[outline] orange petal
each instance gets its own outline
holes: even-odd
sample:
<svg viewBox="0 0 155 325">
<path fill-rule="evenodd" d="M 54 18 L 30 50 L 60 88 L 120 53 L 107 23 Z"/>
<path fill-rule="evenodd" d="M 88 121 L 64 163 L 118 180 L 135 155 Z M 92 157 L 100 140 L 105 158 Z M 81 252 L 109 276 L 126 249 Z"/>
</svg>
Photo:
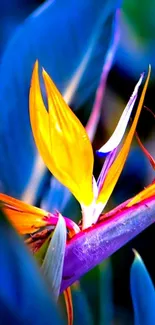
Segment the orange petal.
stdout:
<svg viewBox="0 0 155 325">
<path fill-rule="evenodd" d="M 36 62 L 33 73 L 30 94 L 30 116 L 32 129 L 37 147 L 46 165 L 54 176 L 72 192 L 79 202 L 88 205 L 92 202 L 93 198 L 92 182 L 93 160 L 93 154 L 92 147 L 87 134 L 81 123 L 68 106 L 47 73 L 43 69 L 43 77 L 47 93 L 49 114 L 45 109 L 41 96 L 38 75 L 38 67 Z"/>
<path fill-rule="evenodd" d="M 155 195 L 155 183 L 154 183 L 150 185 L 134 197 L 133 197 L 127 205 L 127 207 L 130 207 L 137 203 L 139 203 L 139 202 L 152 196 Z"/>
<path fill-rule="evenodd" d="M 68 325 L 73 325 L 73 308 L 72 301 L 71 288 L 69 287 L 63 292 L 66 306 L 67 314 L 68 321 Z"/>
<path fill-rule="evenodd" d="M 20 234 L 28 234 L 32 233 L 36 231 L 47 224 L 47 222 L 42 218 L 48 215 L 48 212 L 45 211 L 22 202 L 22 201 L 13 198 L 6 195 L 0 193 L 0 205 L 14 226 Z"/>
<path fill-rule="evenodd" d="M 151 71 L 151 67 L 149 65 L 149 69 L 147 78 L 142 92 L 138 106 L 132 125 L 123 145 L 117 157 L 112 165 L 109 170 L 106 178 L 102 188 L 99 194 L 99 196 L 96 202 L 102 205 L 105 206 L 113 190 L 122 171 L 128 155 L 133 137 L 138 121 L 143 104 L 148 84 L 150 76 Z"/>
</svg>

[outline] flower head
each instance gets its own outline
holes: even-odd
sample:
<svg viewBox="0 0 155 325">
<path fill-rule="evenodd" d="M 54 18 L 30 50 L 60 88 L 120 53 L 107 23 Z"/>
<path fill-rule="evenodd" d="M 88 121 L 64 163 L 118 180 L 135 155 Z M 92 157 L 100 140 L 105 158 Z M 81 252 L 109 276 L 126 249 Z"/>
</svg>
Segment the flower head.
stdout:
<svg viewBox="0 0 155 325">
<path fill-rule="evenodd" d="M 38 62 L 36 62 L 33 70 L 30 94 L 30 117 L 33 134 L 38 149 L 46 165 L 54 176 L 70 190 L 79 202 L 81 204 L 83 217 L 83 229 L 96 222 L 99 216 L 107 202 L 113 190 L 122 170 L 128 154 L 142 107 L 150 75 L 150 68 L 133 123 L 124 143 L 118 155 L 116 156 L 118 147 L 123 137 L 135 102 L 137 97 L 139 87 L 143 79 L 143 74 L 140 78 L 128 103 L 114 132 L 109 140 L 99 151 L 100 154 L 108 154 L 102 173 L 97 183 L 93 176 L 93 165 L 94 161 L 93 154 L 93 150 L 89 139 L 84 127 L 65 102 L 62 96 L 45 70 L 41 71 L 45 85 L 48 102 L 48 111 L 46 108 L 43 101 L 40 88 L 38 72 Z"/>
<path fill-rule="evenodd" d="M 46 110 L 41 93 L 38 72 L 38 62 L 36 62 L 33 73 L 30 94 L 30 117 L 33 134 L 38 149 L 46 165 L 55 177 L 62 183 L 69 188 L 81 205 L 82 209 L 82 213 L 83 229 L 88 227 L 96 223 L 111 194 L 120 175 L 128 155 L 139 117 L 142 107 L 150 76 L 150 66 L 146 81 L 143 89 L 135 116 L 130 129 L 120 150 L 118 147 L 125 133 L 128 122 L 135 102 L 137 98 L 139 87 L 143 79 L 143 74 L 140 78 L 113 134 L 106 144 L 99 151 L 99 155 L 107 155 L 97 183 L 93 175 L 93 165 L 94 161 L 92 145 L 84 128 L 78 119 L 67 105 L 48 74 L 43 70 L 42 74 L 44 79 L 48 102 L 48 110 Z M 86 254 L 90 256 L 95 253 L 96 258 L 91 259 L 91 263 L 84 263 L 86 267 L 85 271 L 89 271 L 89 264 L 100 262 L 103 257 L 107 257 L 107 251 L 112 252 L 118 248 L 122 242 L 126 242 L 128 238 L 132 238 L 133 234 L 131 230 L 132 222 L 127 229 L 124 220 L 124 210 L 122 210 L 118 218 L 117 211 L 113 211 L 110 221 L 107 225 L 105 219 L 108 218 L 108 214 L 103 215 L 95 226 L 83 232 L 74 222 L 64 217 L 70 238 L 76 234 L 78 235 L 72 239 L 67 247 L 64 239 L 63 248 L 63 254 L 68 246 L 70 251 L 66 255 L 68 259 L 73 260 L 74 258 L 73 268 L 75 268 L 75 258 L 82 263 L 80 249 L 78 249 L 80 255 L 73 256 L 71 250 L 76 240 L 76 245 L 83 247 L 82 256 Z M 48 226 L 53 228 L 57 223 L 58 219 L 58 215 L 53 215 L 43 210 L 31 206 L 0 193 L 0 204 L 10 219 L 21 234 L 30 234 L 43 227 L 51 231 Z M 145 200 L 154 193 L 155 183 L 130 200 L 123 204 L 123 209 L 126 208 L 130 210 L 129 220 L 135 217 L 131 214 L 137 208 L 132 206 L 144 200 Z M 69 272 L 72 276 L 68 276 L 68 270 L 65 265 L 71 267 L 69 263 L 65 262 L 61 291 L 65 289 L 76 280 L 78 276 L 82 274 L 80 269 L 78 272 Z M 110 222 L 115 219 L 117 221 L 112 229 L 116 235 L 120 226 L 125 225 L 125 234 L 129 229 L 129 235 L 119 237 L 114 246 L 113 240 L 110 236 L 111 233 Z M 73 319 L 70 289 L 65 292 L 65 297 L 68 315 L 68 319 L 71 325 Z M 109 233 L 104 238 L 110 238 L 111 245 L 103 251 L 100 246 L 103 245 L 103 238 L 105 233 Z M 153 221 L 150 216 L 151 221 L 149 219 L 138 228 L 142 229 Z M 102 238 L 98 242 L 96 247 L 96 238 Z M 92 244 L 88 245 L 90 238 L 92 239 Z M 41 246 L 38 242 L 37 246 L 33 245 L 33 248 Z M 32 239 L 36 238 L 38 234 L 35 234 Z M 138 231 L 135 226 L 135 232 L 138 233 Z M 139 211 L 141 207 L 139 204 Z"/>
</svg>

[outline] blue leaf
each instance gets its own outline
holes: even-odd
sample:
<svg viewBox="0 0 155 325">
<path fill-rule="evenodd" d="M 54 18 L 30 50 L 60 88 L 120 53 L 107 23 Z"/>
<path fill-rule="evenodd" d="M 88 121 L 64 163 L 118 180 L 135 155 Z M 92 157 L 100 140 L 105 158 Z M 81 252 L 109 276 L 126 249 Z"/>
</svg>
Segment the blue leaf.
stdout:
<svg viewBox="0 0 155 325">
<path fill-rule="evenodd" d="M 50 290 L 55 299 L 56 300 L 57 300 L 60 292 L 60 288 L 62 280 L 62 275 L 63 269 L 64 259 L 66 244 L 66 225 L 64 219 L 60 214 L 59 217 L 58 222 L 48 248 L 44 260 L 42 267 L 43 273 L 49 283 Z"/>
<path fill-rule="evenodd" d="M 70 102 L 75 92 L 74 101 L 74 107 L 81 105 L 95 90 L 99 81 L 100 75 L 105 58 L 111 39 L 113 20 L 116 8 L 118 4 L 117 1 L 109 0 L 84 0 L 69 0 L 67 3 L 62 0 L 57 0 L 53 1 L 48 1 L 32 14 L 17 31 L 9 43 L 2 59 L 0 70 L 0 118 L 1 122 L 0 129 L 0 189 L 4 192 L 14 196 L 19 197 L 22 193 L 29 180 L 36 157 L 36 151 L 31 132 L 28 109 L 28 101 L 30 82 L 33 66 L 37 58 L 41 64 L 51 76 L 62 93 L 68 102 Z"/>
<path fill-rule="evenodd" d="M 57 210 L 63 213 L 63 211 L 66 206 L 70 200 L 71 198 L 71 192 L 63 185 L 56 179 L 53 177 L 52 176 L 50 183 L 50 185 L 48 189 L 44 195 L 44 197 L 41 203 L 41 207 L 46 210 L 48 211 L 52 211 Z"/>
<path fill-rule="evenodd" d="M 109 258 L 99 265 L 100 275 L 99 290 L 100 288 L 100 325 L 105 324 L 103 325 L 108 325 L 112 324 L 113 320 L 114 312 L 113 300 L 112 289 L 112 267 L 110 258 Z"/>
<path fill-rule="evenodd" d="M 39 270 L 34 260 L 26 248 L 22 241 L 17 235 L 1 211 L 0 213 L 0 260 L 1 264 L 0 271 L 0 324 L 33 324 L 35 323 L 39 325 L 45 324 L 49 325 L 56 324 L 62 324 L 55 306 L 52 301 L 47 287 L 39 273 Z"/>
<path fill-rule="evenodd" d="M 86 297 L 83 291 L 82 291 L 78 282 L 76 282 L 76 283 L 72 285 L 72 298 L 74 314 L 74 325 L 92 325 L 93 323 L 93 316 L 92 316 L 90 307 Z"/>
<path fill-rule="evenodd" d="M 17 314 L 16 313 L 13 309 L 6 305 L 3 299 L 4 298 L 0 296 L 0 323 L 1 325 L 4 324 L 21 325 L 26 325 L 25 320 L 22 318 Z"/>
<path fill-rule="evenodd" d="M 81 284 L 85 292 L 86 292 L 88 301 L 89 301 L 91 310 L 93 309 L 93 311 L 94 323 L 100 325 L 105 324 L 103 325 L 108 325 L 112 324 L 113 312 L 112 289 L 112 268 L 110 258 L 104 261 L 100 264 L 98 265 L 89 272 L 85 274 L 83 278 L 81 280 Z M 96 306 L 94 310 L 94 305 Z M 74 289 L 74 284 L 73 287 Z"/>
<path fill-rule="evenodd" d="M 37 6 L 37 0 L 23 0 L 21 5 L 21 0 L 11 0 L 13 1 L 7 0 L 1 0 L 0 3 L 0 31 L 1 29 L 0 38 L 0 45 L 1 43 L 0 50 L 0 56 L 1 56 L 10 37 L 12 36 L 15 29 Z"/>
<path fill-rule="evenodd" d="M 135 255 L 135 259 L 132 265 L 131 269 L 130 278 L 130 282 L 131 294 L 133 303 L 134 311 L 134 324 L 137 325 L 151 325 L 155 324 L 155 290 L 153 284 L 146 268 L 139 254 L 136 251 Z"/>
<path fill-rule="evenodd" d="M 68 189 L 63 185 L 56 179 L 52 176 L 51 181 L 49 187 L 46 186 L 46 191 L 44 186 L 41 193 L 40 194 L 43 198 L 40 203 L 40 207 L 45 210 L 47 211 L 51 211 L 52 212 L 57 211 L 66 216 L 70 218 L 76 222 L 78 222 L 81 216 L 81 211 L 79 203 L 77 201 Z"/>
</svg>

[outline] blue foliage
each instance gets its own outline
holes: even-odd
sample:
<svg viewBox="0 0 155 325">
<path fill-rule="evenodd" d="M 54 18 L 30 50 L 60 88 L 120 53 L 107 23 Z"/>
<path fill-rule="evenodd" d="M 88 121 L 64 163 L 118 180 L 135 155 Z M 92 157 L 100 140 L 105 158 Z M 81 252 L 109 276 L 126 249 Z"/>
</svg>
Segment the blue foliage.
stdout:
<svg viewBox="0 0 155 325">
<path fill-rule="evenodd" d="M 38 1 L 36 0 L 8 0 L 1 0 L 0 3 L 0 31 L 1 29 L 0 38 L 0 56 L 1 56 L 9 39 L 13 34 L 14 31 L 21 22 L 37 7 Z"/>
<path fill-rule="evenodd" d="M 76 284 L 72 286 L 72 297 L 73 301 L 74 319 L 74 325 L 79 325 L 77 324 L 84 325 L 92 325 L 93 323 L 93 319 L 90 308 L 89 304 L 85 295 L 83 291 L 80 289 L 79 285 L 76 285 Z"/>
<path fill-rule="evenodd" d="M 52 176 L 50 183 L 50 185 L 46 191 L 44 188 L 44 195 L 43 199 L 41 203 L 41 207 L 46 210 L 48 211 L 52 211 L 57 210 L 61 212 L 61 214 L 64 210 L 66 206 L 71 199 L 71 192 L 63 185 L 53 177 Z"/>
<path fill-rule="evenodd" d="M 0 190 L 8 194 L 19 197 L 23 191 L 29 179 L 35 159 L 36 151 L 31 132 L 28 110 L 28 101 L 30 82 L 33 66 L 36 59 L 39 59 L 40 64 L 46 69 L 51 76 L 62 93 L 67 89 L 72 77 L 82 62 L 84 62 L 86 57 L 89 58 L 74 98 L 74 107 L 81 105 L 95 89 L 98 83 L 102 67 L 111 38 L 113 18 L 118 2 L 111 0 L 87 0 L 83 1 L 69 0 L 67 3 L 62 0 L 57 0 L 46 2 L 25 21 L 17 31 L 9 43 L 4 54 L 0 68 L 0 118 L 1 122 L 0 129 Z"/>
<path fill-rule="evenodd" d="M 57 324 L 62 324 L 56 308 L 51 299 L 50 295 L 46 286 L 33 259 L 28 252 L 21 239 L 17 235 L 6 219 L 2 212 L 0 212 L 0 259 L 1 263 L 0 274 L 0 324 L 13 324 L 11 325 L 36 324 L 40 325 L 44 324 L 48 325 Z"/>
<path fill-rule="evenodd" d="M 153 284 L 146 268 L 140 256 L 136 253 L 136 256 L 131 268 L 130 281 L 131 292 L 134 310 L 134 324 L 137 325 L 151 325 L 155 324 L 155 290 Z"/>
<path fill-rule="evenodd" d="M 56 179 L 55 178 L 50 176 L 51 179 L 50 184 L 46 184 L 42 189 L 41 193 L 40 194 L 40 198 L 42 195 L 43 199 L 42 198 L 40 202 L 35 201 L 37 206 L 38 202 L 40 206 L 44 210 L 52 212 L 54 211 L 58 211 L 65 216 L 66 216 L 77 222 L 78 222 L 79 218 L 80 215 L 81 217 L 81 211 L 80 206 L 76 199 L 75 198 L 67 188 L 63 185 Z"/>
<path fill-rule="evenodd" d="M 112 278 L 112 267 L 110 258 L 106 260 L 100 265 L 99 264 L 100 276 L 100 281 L 99 285 L 100 289 L 100 325 L 108 325 L 112 324 L 114 313 L 113 297 Z"/>
</svg>

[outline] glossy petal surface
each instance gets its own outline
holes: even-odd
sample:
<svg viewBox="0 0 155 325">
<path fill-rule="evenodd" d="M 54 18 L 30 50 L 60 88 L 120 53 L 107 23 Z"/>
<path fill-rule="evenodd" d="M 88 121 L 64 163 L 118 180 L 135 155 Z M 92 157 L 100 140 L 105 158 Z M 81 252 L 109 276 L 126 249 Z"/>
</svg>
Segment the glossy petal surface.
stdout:
<svg viewBox="0 0 155 325">
<path fill-rule="evenodd" d="M 54 176 L 72 192 L 79 202 L 88 205 L 92 202 L 93 198 L 92 182 L 93 162 L 93 153 L 91 143 L 85 130 L 81 123 L 68 106 L 47 73 L 43 70 L 43 74 L 48 100 L 48 113 L 45 108 L 43 102 L 40 98 L 41 95 L 39 87 L 38 69 L 38 65 L 36 62 L 34 69 L 32 79 L 30 94 L 30 116 L 32 129 L 36 144 L 41 155 L 45 163 Z"/>
</svg>

